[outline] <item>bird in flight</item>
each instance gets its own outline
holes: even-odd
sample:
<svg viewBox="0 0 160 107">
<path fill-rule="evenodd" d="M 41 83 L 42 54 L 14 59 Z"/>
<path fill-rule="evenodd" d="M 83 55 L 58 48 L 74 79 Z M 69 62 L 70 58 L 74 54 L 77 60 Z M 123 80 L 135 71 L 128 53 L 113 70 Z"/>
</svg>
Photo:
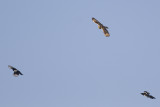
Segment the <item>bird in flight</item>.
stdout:
<svg viewBox="0 0 160 107">
<path fill-rule="evenodd" d="M 101 24 L 98 20 L 93 17 L 92 20 L 93 22 L 97 24 L 99 29 L 102 29 L 106 37 L 109 37 L 110 35 L 107 29 L 108 29 L 108 27 L 103 25 L 104 24 Z"/>
<path fill-rule="evenodd" d="M 149 92 L 145 91 L 142 93 L 141 92 L 142 95 L 152 99 L 154 99 L 156 98 L 152 96 L 152 94 L 151 96 Z"/>
<path fill-rule="evenodd" d="M 13 75 L 16 77 L 20 75 L 18 74 L 23 75 L 20 71 L 13 67 L 9 65 L 7 66 L 14 71 Z"/>
</svg>

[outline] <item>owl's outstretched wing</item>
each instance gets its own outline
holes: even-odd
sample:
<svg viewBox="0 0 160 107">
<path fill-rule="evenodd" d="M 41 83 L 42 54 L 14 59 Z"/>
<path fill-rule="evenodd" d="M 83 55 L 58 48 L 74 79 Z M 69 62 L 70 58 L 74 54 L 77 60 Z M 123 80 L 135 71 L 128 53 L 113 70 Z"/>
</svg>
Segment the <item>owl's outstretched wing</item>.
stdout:
<svg viewBox="0 0 160 107">
<path fill-rule="evenodd" d="M 106 37 L 109 37 L 110 35 L 106 27 L 104 26 L 103 25 L 102 29 Z"/>
</svg>

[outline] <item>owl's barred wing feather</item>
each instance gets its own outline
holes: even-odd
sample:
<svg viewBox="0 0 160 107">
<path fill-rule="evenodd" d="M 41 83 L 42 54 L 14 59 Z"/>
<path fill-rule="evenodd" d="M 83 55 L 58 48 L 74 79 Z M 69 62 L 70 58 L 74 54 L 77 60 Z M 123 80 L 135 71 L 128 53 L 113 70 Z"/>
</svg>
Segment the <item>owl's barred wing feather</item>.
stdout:
<svg viewBox="0 0 160 107">
<path fill-rule="evenodd" d="M 106 37 L 109 37 L 110 35 L 107 29 L 103 26 L 102 29 Z"/>
<path fill-rule="evenodd" d="M 92 21 L 97 24 L 99 24 L 97 25 L 101 24 L 97 19 L 93 18 L 92 17 Z"/>
</svg>

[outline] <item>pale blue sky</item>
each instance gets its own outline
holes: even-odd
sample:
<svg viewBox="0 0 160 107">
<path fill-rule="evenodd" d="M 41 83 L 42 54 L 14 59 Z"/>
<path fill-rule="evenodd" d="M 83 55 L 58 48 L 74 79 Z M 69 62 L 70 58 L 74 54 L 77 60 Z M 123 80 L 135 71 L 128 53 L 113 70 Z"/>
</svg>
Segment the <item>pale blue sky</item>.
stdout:
<svg viewBox="0 0 160 107">
<path fill-rule="evenodd" d="M 0 80 L 0 107 L 159 107 L 160 103 L 160 92 L 159 94 L 160 87 L 159 83 L 160 79 L 160 24 L 160 1 L 158 0 L 75 0 L 0 0 L 0 30 L 0 47 L 1 51 L 0 58 L 1 71 Z M 93 16 L 100 21 L 100 22 L 109 27 L 110 37 L 106 38 L 103 33 L 91 19 Z M 13 77 L 13 72 L 8 68 L 8 65 L 12 65 L 21 71 L 25 75 L 17 77 Z M 153 100 L 143 97 L 140 93 L 146 90 L 158 99 Z"/>
</svg>

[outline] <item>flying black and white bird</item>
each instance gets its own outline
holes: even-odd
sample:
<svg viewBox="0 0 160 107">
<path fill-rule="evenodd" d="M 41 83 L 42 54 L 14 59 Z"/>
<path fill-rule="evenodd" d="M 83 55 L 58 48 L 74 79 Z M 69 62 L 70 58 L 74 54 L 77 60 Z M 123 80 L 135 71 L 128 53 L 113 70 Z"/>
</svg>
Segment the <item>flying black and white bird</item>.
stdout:
<svg viewBox="0 0 160 107">
<path fill-rule="evenodd" d="M 7 66 L 14 71 L 13 75 L 16 77 L 20 75 L 18 74 L 23 75 L 20 71 L 13 67 L 9 65 Z"/>
<path fill-rule="evenodd" d="M 97 24 L 99 29 L 102 29 L 106 37 L 109 37 L 110 35 L 107 29 L 108 29 L 108 27 L 103 25 L 104 24 L 101 24 L 98 20 L 93 17 L 92 20 L 93 22 Z"/>
<path fill-rule="evenodd" d="M 156 98 L 152 96 L 152 94 L 151 96 L 149 92 L 145 91 L 142 93 L 141 92 L 142 95 L 152 99 L 154 99 Z"/>
</svg>

